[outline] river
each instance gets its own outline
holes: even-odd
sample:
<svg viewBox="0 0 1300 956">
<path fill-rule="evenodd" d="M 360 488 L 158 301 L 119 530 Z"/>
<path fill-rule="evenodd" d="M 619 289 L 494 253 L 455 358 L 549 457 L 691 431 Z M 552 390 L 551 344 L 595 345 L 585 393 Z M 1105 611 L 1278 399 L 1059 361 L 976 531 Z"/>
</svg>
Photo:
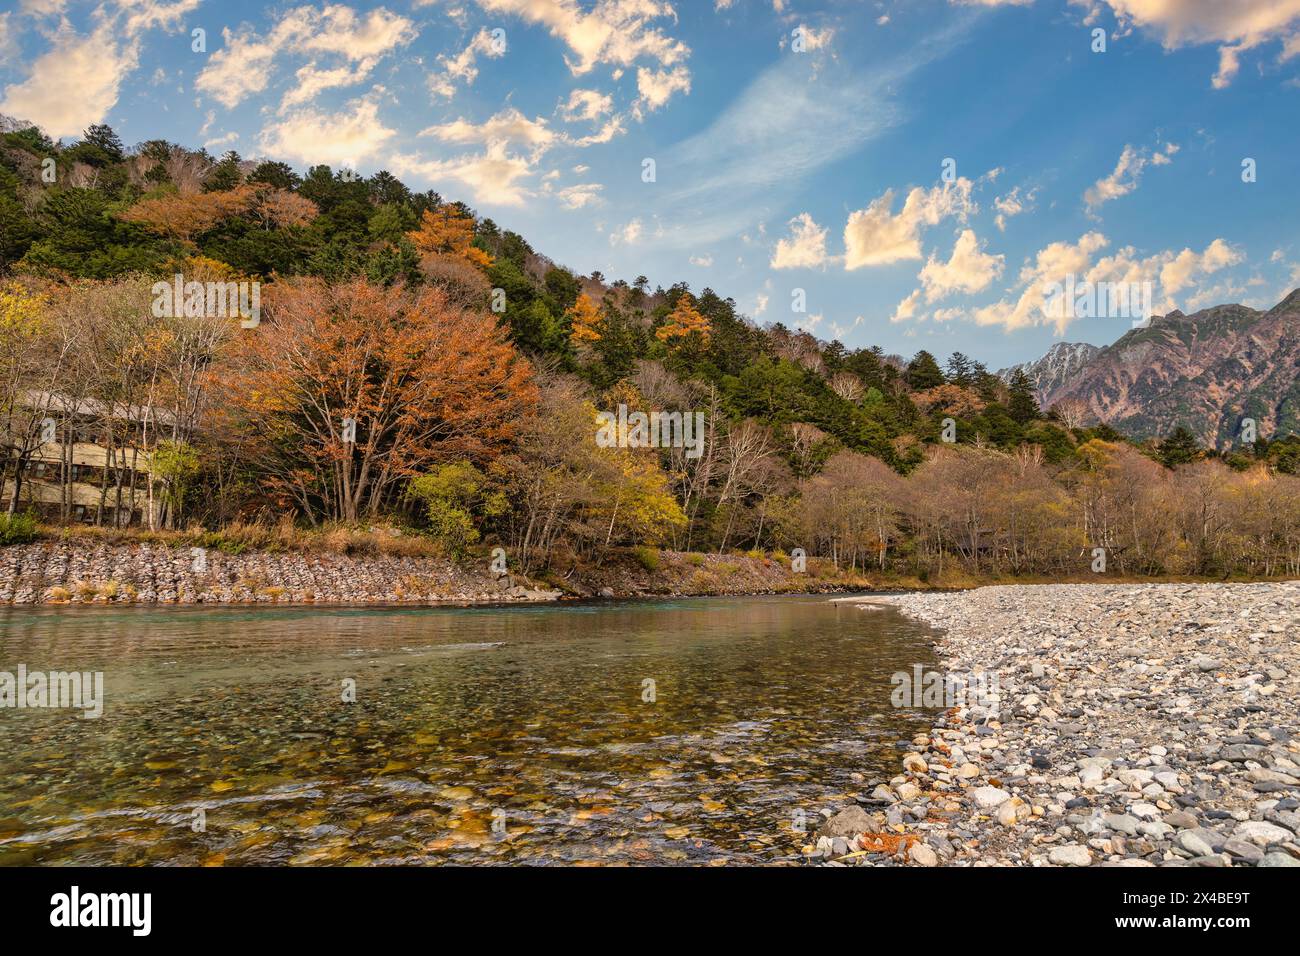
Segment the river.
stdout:
<svg viewBox="0 0 1300 956">
<path fill-rule="evenodd" d="M 0 709 L 0 864 L 307 864 L 554 863 L 651 864 L 798 863 L 824 808 L 837 806 L 899 771 L 899 743 L 928 725 L 926 712 L 890 707 L 891 674 L 934 662 L 929 630 L 888 607 L 864 610 L 813 595 L 464 608 L 13 608 L 0 610 L 0 671 L 103 671 L 103 716 L 91 720 L 70 709 Z"/>
</svg>

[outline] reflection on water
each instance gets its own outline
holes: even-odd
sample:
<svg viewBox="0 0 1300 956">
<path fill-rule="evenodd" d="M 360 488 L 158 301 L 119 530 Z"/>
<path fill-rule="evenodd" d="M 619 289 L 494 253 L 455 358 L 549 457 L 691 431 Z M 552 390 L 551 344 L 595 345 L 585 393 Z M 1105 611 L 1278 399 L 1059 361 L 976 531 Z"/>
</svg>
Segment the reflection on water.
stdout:
<svg viewBox="0 0 1300 956">
<path fill-rule="evenodd" d="M 925 629 L 888 609 L 865 611 L 813 597 L 759 597 L 566 606 L 454 609 L 7 609 L 0 612 L 0 669 L 105 671 L 104 717 L 85 721 L 74 712 L 0 709 L 0 864 L 66 863 L 307 864 L 554 862 L 653 863 L 791 862 L 807 839 L 791 823 L 862 790 L 849 776 L 888 777 L 899 771 L 896 744 L 924 726 L 924 713 L 890 709 L 890 674 L 933 661 Z M 348 680 L 355 680 L 356 702 L 342 701 Z"/>
</svg>

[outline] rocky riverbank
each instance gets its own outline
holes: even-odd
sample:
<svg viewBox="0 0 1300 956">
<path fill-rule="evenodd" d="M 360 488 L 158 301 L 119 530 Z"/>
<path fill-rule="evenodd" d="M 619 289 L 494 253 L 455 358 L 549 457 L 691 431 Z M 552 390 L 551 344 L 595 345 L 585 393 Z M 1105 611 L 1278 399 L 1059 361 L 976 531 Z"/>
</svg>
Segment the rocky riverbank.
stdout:
<svg viewBox="0 0 1300 956">
<path fill-rule="evenodd" d="M 430 556 L 284 551 L 250 551 L 234 554 L 218 549 L 154 542 L 119 544 L 72 540 L 49 540 L 0 548 L 0 604 L 383 604 L 480 603 L 550 601 L 565 597 L 615 597 L 746 594 L 863 589 L 870 583 L 858 576 L 837 571 L 826 562 L 808 561 L 807 571 L 793 572 L 790 562 L 769 556 L 647 552 L 639 559 L 629 556 L 542 581 L 493 572 L 488 562 L 458 563 Z"/>
<path fill-rule="evenodd" d="M 833 863 L 983 866 L 1300 866 L 1300 582 L 1256 584 L 999 586 L 946 594 L 910 594 L 880 599 L 944 632 L 935 645 L 948 674 L 995 676 L 997 693 L 955 701 L 903 755 L 901 772 L 825 822 L 807 854 Z"/>
</svg>

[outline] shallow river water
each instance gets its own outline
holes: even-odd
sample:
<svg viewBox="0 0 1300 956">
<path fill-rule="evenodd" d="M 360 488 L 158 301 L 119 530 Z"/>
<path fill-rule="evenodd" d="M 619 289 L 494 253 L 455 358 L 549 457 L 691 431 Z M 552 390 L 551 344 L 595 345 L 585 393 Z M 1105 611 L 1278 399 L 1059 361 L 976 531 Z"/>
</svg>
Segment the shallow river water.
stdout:
<svg viewBox="0 0 1300 956">
<path fill-rule="evenodd" d="M 849 777 L 886 778 L 899 771 L 898 743 L 927 725 L 925 711 L 892 709 L 890 675 L 934 662 L 927 629 L 888 608 L 863 610 L 815 595 L 472 608 L 409 609 L 237 608 L 210 609 L 18 608 L 0 610 L 0 671 L 103 671 L 105 694 L 102 717 L 84 720 L 76 710 L 0 708 L 0 864 L 155 864 L 796 863 L 821 808 L 847 802 L 867 785 Z"/>
</svg>

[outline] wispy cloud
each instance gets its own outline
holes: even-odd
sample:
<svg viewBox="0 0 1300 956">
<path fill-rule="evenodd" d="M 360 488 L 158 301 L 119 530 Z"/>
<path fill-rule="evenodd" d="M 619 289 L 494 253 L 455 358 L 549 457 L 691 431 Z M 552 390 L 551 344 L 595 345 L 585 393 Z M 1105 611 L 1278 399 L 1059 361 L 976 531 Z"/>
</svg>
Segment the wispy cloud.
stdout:
<svg viewBox="0 0 1300 956">
<path fill-rule="evenodd" d="M 667 245 L 697 247 L 732 236 L 775 212 L 817 171 L 849 154 L 903 119 L 903 110 L 892 98 L 897 84 L 928 63 L 946 54 L 961 40 L 967 17 L 957 17 L 946 29 L 923 40 L 902 56 L 873 68 L 852 67 L 816 54 L 787 52 L 761 74 L 706 128 L 672 147 L 657 159 L 660 183 L 646 186 L 645 204 L 691 210 L 691 216 L 666 228 L 662 240 Z"/>
</svg>

